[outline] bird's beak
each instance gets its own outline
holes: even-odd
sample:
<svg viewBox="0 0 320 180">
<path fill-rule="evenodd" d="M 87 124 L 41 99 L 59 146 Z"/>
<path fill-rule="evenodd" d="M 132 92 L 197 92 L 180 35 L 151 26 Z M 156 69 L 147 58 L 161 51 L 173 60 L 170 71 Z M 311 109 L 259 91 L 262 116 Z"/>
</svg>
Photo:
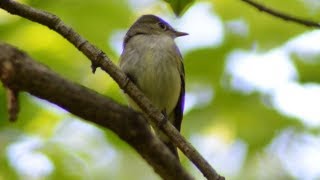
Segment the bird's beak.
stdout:
<svg viewBox="0 0 320 180">
<path fill-rule="evenodd" d="M 176 37 L 184 36 L 189 35 L 188 33 L 176 31 L 174 33 Z"/>
</svg>

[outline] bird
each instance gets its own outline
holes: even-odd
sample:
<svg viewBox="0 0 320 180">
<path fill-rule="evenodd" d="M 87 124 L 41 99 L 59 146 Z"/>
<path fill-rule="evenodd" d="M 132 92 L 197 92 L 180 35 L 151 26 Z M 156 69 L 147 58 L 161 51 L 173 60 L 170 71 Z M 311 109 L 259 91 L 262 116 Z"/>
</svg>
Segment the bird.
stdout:
<svg viewBox="0 0 320 180">
<path fill-rule="evenodd" d="M 174 40 L 178 37 L 188 35 L 188 33 L 177 31 L 165 21 L 159 17 L 151 14 L 143 15 L 134 22 L 125 35 L 123 43 L 123 50 L 120 59 L 120 68 L 135 85 L 142 91 L 155 107 L 162 111 L 172 125 L 180 132 L 182 122 L 185 98 L 185 75 L 182 55 Z M 177 149 L 167 136 L 161 131 L 157 125 L 150 123 L 155 132 L 162 141 L 179 160 Z M 141 111 L 137 104 L 128 96 L 129 106 L 135 110 Z"/>
</svg>

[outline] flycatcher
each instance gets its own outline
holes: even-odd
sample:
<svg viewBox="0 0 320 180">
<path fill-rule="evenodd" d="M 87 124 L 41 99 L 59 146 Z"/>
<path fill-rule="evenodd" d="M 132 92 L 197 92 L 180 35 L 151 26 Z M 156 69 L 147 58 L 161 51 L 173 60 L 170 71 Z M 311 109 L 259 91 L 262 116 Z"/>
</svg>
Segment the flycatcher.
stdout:
<svg viewBox="0 0 320 180">
<path fill-rule="evenodd" d="M 157 16 L 151 15 L 143 15 L 132 25 L 126 34 L 123 44 L 123 51 L 120 58 L 120 67 L 126 74 L 158 109 L 165 112 L 170 122 L 174 125 L 176 129 L 180 131 L 183 115 L 185 92 L 185 79 L 184 68 L 180 51 L 174 41 L 175 38 L 189 34 L 177 31 L 166 22 Z M 172 144 L 167 136 L 159 130 L 156 125 L 152 124 L 153 128 L 160 138 L 167 146 L 176 157 L 178 157 L 177 148 Z M 140 111 L 139 107 L 129 97 L 129 105 L 134 109 Z"/>
</svg>

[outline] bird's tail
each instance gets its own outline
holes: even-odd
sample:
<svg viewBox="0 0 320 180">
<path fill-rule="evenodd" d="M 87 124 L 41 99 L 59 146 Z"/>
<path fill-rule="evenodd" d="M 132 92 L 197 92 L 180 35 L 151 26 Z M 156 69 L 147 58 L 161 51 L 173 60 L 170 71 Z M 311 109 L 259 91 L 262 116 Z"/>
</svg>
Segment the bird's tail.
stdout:
<svg viewBox="0 0 320 180">
<path fill-rule="evenodd" d="M 168 147 L 171 152 L 175 155 L 178 160 L 179 160 L 178 151 L 176 146 L 172 143 L 167 135 L 158 128 L 158 126 L 152 123 L 151 123 L 153 128 L 155 132 L 163 143 Z M 169 121 L 168 123 L 170 123 Z M 170 117 L 169 118 L 170 120 Z"/>
</svg>

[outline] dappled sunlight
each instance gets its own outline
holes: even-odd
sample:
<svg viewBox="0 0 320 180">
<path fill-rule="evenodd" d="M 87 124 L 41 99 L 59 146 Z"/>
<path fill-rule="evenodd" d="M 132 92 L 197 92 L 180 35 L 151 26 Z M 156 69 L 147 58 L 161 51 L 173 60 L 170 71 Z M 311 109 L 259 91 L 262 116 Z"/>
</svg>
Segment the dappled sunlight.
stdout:
<svg viewBox="0 0 320 180">
<path fill-rule="evenodd" d="M 190 90 L 186 92 L 185 99 L 185 107 L 184 114 L 186 114 L 190 111 L 195 108 L 202 108 L 210 104 L 214 97 L 214 91 L 211 87 L 207 87 L 199 84 L 198 85 L 194 85 L 194 88 L 190 88 Z"/>
<path fill-rule="evenodd" d="M 319 57 L 320 53 L 320 30 L 314 30 L 302 34 L 298 36 L 293 38 L 283 45 L 285 51 L 290 54 L 295 54 L 299 56 L 301 61 L 310 62 L 315 61 L 315 59 L 313 58 Z"/>
<path fill-rule="evenodd" d="M 297 83 L 289 83 L 282 86 L 278 88 L 272 95 L 272 99 L 274 106 L 284 114 L 301 119 L 305 125 L 312 127 L 319 127 L 320 123 L 320 113 L 319 109 L 320 105 L 320 86 L 316 84 L 305 84 L 301 85 Z"/>
<path fill-rule="evenodd" d="M 235 140 L 231 142 L 230 141 L 226 142 L 218 136 L 214 135 L 204 135 L 194 134 L 190 139 L 191 142 L 208 161 L 211 164 L 215 167 L 217 171 L 227 177 L 227 179 L 237 176 L 241 170 L 246 158 L 247 154 L 247 145 L 243 141 L 239 140 Z"/>
<path fill-rule="evenodd" d="M 295 68 L 287 55 L 280 49 L 276 49 L 271 51 L 264 54 L 262 53 L 249 52 L 237 50 L 233 52 L 228 56 L 226 70 L 232 77 L 231 82 L 232 87 L 245 92 L 260 91 L 264 93 L 271 93 L 275 90 L 280 86 L 296 79 L 297 75 Z"/>
<path fill-rule="evenodd" d="M 110 38 L 110 42 L 109 43 L 114 52 L 116 52 L 119 57 L 122 52 L 123 48 L 123 42 L 126 32 L 126 30 L 122 29 L 124 30 L 120 30 L 114 31 Z"/>
<path fill-rule="evenodd" d="M 151 6 L 158 1 L 154 0 L 137 0 L 139 1 L 135 0 L 128 0 L 128 2 L 130 6 L 133 10 L 138 11 L 138 12 Z"/>
<path fill-rule="evenodd" d="M 8 162 L 21 178 L 26 178 L 31 180 L 36 179 L 42 179 L 50 176 L 54 173 L 58 173 L 62 170 L 56 165 L 63 164 L 70 170 L 65 173 L 75 177 L 80 177 L 79 175 L 86 177 L 92 177 L 92 173 L 102 177 L 112 177 L 117 171 L 119 164 L 118 154 L 111 144 L 106 140 L 104 132 L 96 127 L 80 121 L 68 119 L 70 120 L 65 120 L 60 123 L 53 134 L 50 138 L 42 139 L 41 137 L 24 135 L 15 142 L 11 143 L 7 148 Z M 77 163 L 73 165 L 67 163 Z M 104 167 L 110 167 L 107 169 Z"/>
<path fill-rule="evenodd" d="M 208 47 L 214 47 L 222 44 L 223 40 L 224 32 L 223 25 L 221 20 L 214 12 L 211 3 L 197 3 L 189 9 L 181 19 L 177 23 L 177 30 L 189 33 L 189 35 L 183 38 L 179 38 L 176 40 L 180 49 L 184 52 L 197 49 Z"/>
<path fill-rule="evenodd" d="M 310 14 L 314 14 L 318 12 L 320 7 L 320 1 L 316 0 L 298 0 L 304 2 L 304 6 L 305 4 L 310 10 L 311 11 Z"/>
<path fill-rule="evenodd" d="M 94 163 L 103 159 L 103 162 L 107 164 L 112 163 L 116 157 L 117 153 L 114 149 L 111 144 L 109 144 L 102 130 L 94 126 L 84 122 L 77 120 L 68 119 L 61 122 L 57 128 L 55 134 L 52 138 L 52 141 L 56 142 L 69 148 L 76 152 L 78 152 L 81 154 L 85 154 L 84 158 L 89 160 Z M 113 166 L 116 166 L 116 163 L 113 163 Z"/>
<path fill-rule="evenodd" d="M 273 49 L 268 52 L 259 54 L 254 52 L 236 51 L 230 54 L 228 58 L 227 71 L 231 76 L 231 81 L 232 87 L 240 91 L 249 92 L 256 90 L 272 98 L 272 101 L 275 108 L 282 113 L 289 116 L 295 117 L 302 121 L 309 126 L 319 126 L 320 122 L 320 113 L 318 110 L 320 99 L 320 86 L 317 84 L 300 84 L 297 82 L 299 78 L 296 70 L 290 58 L 290 53 L 295 53 L 303 57 L 305 53 L 311 56 L 319 56 L 319 41 L 316 40 L 320 38 L 319 31 L 314 31 L 310 33 L 308 32 L 293 39 L 279 48 Z"/>
<path fill-rule="evenodd" d="M 232 34 L 237 35 L 241 37 L 245 37 L 249 36 L 249 29 L 248 25 L 245 20 L 241 18 L 242 19 L 238 18 L 240 19 L 233 20 L 226 22 L 226 30 Z"/>
<path fill-rule="evenodd" d="M 302 122 L 307 127 L 319 127 L 320 123 L 320 112 L 318 107 L 320 107 L 320 86 L 315 83 L 309 83 L 299 84 L 299 75 L 291 58 L 291 54 L 298 55 L 302 61 L 311 62 L 316 61 L 320 54 L 319 31 L 311 31 L 293 38 L 282 46 L 270 50 L 264 53 L 258 53 L 253 51 L 236 50 L 229 54 L 226 69 L 231 77 L 230 81 L 231 85 L 234 89 L 244 93 L 250 93 L 257 91 L 263 95 L 269 97 L 274 108 L 282 114 L 287 116 L 296 118 Z M 317 164 L 320 160 L 319 148 L 318 137 L 304 133 L 294 133 L 292 130 L 288 129 L 281 132 L 271 143 L 266 154 L 259 158 L 257 162 L 261 166 L 252 167 L 251 171 L 256 171 L 251 175 L 258 177 L 274 177 L 283 178 L 291 175 L 296 178 L 313 179 L 320 177 L 320 169 Z M 268 166 L 275 167 L 280 166 L 274 169 Z M 286 170 L 290 175 L 286 174 Z"/>
<path fill-rule="evenodd" d="M 234 125 L 234 124 L 229 123 L 230 121 L 229 117 L 225 116 L 224 117 L 218 116 L 216 117 L 217 121 L 212 121 L 215 122 L 211 124 L 206 127 L 205 126 L 204 134 L 205 134 L 216 137 L 217 138 L 226 143 L 233 143 L 236 138 L 237 138 L 236 133 L 236 128 Z"/>
<path fill-rule="evenodd" d="M 8 160 L 10 164 L 16 171 L 22 179 L 29 179 L 31 180 L 42 179 L 49 176 L 54 170 L 54 166 L 50 159 L 43 153 L 38 150 L 44 145 L 44 141 L 40 138 L 34 137 L 21 137 L 18 141 L 13 143 L 7 147 L 7 154 Z"/>
<path fill-rule="evenodd" d="M 319 136 L 301 132 L 296 132 L 292 129 L 288 128 L 282 132 L 273 140 L 272 144 L 268 147 L 266 152 L 271 154 L 279 159 L 283 166 L 290 174 L 296 178 L 301 179 L 316 179 L 320 177 L 320 168 L 319 164 L 320 160 L 320 147 Z"/>
</svg>

